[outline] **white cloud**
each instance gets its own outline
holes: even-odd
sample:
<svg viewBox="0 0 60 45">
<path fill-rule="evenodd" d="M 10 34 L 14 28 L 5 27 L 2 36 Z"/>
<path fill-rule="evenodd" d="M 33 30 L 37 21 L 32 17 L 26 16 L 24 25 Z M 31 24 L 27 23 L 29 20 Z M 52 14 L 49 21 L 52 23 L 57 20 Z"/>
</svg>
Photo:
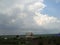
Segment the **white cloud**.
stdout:
<svg viewBox="0 0 60 45">
<path fill-rule="evenodd" d="M 53 16 L 49 16 L 48 14 L 42 14 L 41 11 L 44 10 L 45 7 L 47 6 L 44 4 L 44 0 L 17 0 L 17 1 L 16 0 L 13 0 L 13 3 L 12 0 L 9 1 L 7 0 L 6 2 L 4 0 L 0 3 L 0 24 L 1 26 L 0 26 L 1 28 L 0 29 L 6 32 L 6 31 L 9 32 L 9 35 L 11 31 L 8 30 L 13 30 L 14 33 L 15 34 L 15 32 L 27 32 L 28 31 L 28 32 L 31 31 L 31 32 L 35 32 L 35 33 L 37 32 L 37 33 L 47 33 L 48 32 L 48 33 L 52 33 L 50 32 L 50 28 L 54 34 L 54 31 L 57 31 L 53 29 L 57 29 L 59 33 L 60 32 L 59 30 L 60 30 L 59 26 L 60 27 L 60 19 L 57 18 Z M 8 4 L 7 1 L 9 2 Z M 11 2 L 12 2 L 12 5 Z M 1 4 L 1 3 L 3 3 Z M 4 17 L 2 18 L 2 17 Z M 47 29 L 49 29 L 47 30 Z M 5 31 L 5 30 L 7 30 Z M 3 29 L 2 29 L 3 28 Z M 56 33 L 56 32 L 55 33 Z"/>
<path fill-rule="evenodd" d="M 24 5 L 22 4 L 17 4 L 16 3 L 15 8 L 19 8 L 22 12 L 24 9 Z"/>
<path fill-rule="evenodd" d="M 36 16 L 34 18 L 35 20 L 38 24 L 38 26 L 40 22 L 40 25 L 44 25 L 45 23 L 45 25 L 51 23 L 60 22 L 60 19 L 59 21 L 56 17 L 45 15 L 38 13 L 36 13 Z"/>
<path fill-rule="evenodd" d="M 34 4 L 29 5 L 28 9 L 33 12 L 36 11 L 34 12 L 38 11 L 43 10 L 44 7 L 45 9 L 45 5 L 43 3 L 39 2 L 35 2 Z"/>
<path fill-rule="evenodd" d="M 17 18 L 21 18 L 22 19 L 27 17 L 27 13 L 21 13 L 19 14 L 18 14 Z"/>
<path fill-rule="evenodd" d="M 44 15 L 40 13 L 36 13 L 36 14 L 33 18 L 37 24 L 45 28 L 51 29 L 55 28 L 59 28 L 60 26 L 60 25 L 57 24 L 60 24 L 60 20 L 57 18 L 52 16 Z"/>
<path fill-rule="evenodd" d="M 21 0 L 23 1 L 19 0 L 19 3 L 24 4 L 28 4 L 36 2 L 44 2 L 44 0 Z"/>
<path fill-rule="evenodd" d="M 16 20 L 14 19 L 11 20 L 11 22 L 10 20 L 8 24 L 13 24 L 11 25 L 15 24 Z"/>
</svg>

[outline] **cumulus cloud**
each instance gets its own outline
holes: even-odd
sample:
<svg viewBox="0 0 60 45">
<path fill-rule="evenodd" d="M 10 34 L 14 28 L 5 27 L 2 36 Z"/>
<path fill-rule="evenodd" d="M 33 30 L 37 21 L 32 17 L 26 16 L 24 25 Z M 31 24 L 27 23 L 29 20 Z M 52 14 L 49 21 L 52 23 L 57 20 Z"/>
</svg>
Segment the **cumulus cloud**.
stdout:
<svg viewBox="0 0 60 45">
<path fill-rule="evenodd" d="M 11 1 L 5 0 L 6 1 L 2 0 L 0 2 L 1 2 L 0 5 L 0 30 L 1 34 L 22 34 L 23 31 L 23 33 L 26 32 L 41 33 L 54 33 L 60 32 L 59 30 L 60 30 L 59 26 L 60 28 L 60 19 L 57 18 L 53 16 L 49 16 L 48 14 L 42 14 L 41 11 L 45 9 L 44 8 L 47 6 L 44 4 L 44 0 L 9 0 Z M 58 32 L 56 32 L 56 31 L 57 31 Z"/>
<path fill-rule="evenodd" d="M 43 3 L 39 2 L 35 2 L 34 4 L 29 5 L 29 7 L 28 7 L 30 11 L 36 11 L 34 12 L 39 11 L 41 10 L 46 7 L 45 6 Z"/>
<path fill-rule="evenodd" d="M 34 17 L 35 22 L 39 25 L 44 27 L 45 28 L 51 29 L 55 28 L 59 28 L 60 24 L 59 26 L 60 20 L 58 20 L 58 18 L 51 16 L 45 15 L 38 13 L 36 13 L 36 15 Z"/>
<path fill-rule="evenodd" d="M 46 24 L 44 25 L 51 23 L 56 23 L 54 22 L 60 23 L 60 20 L 59 20 L 56 18 L 52 16 L 48 16 L 47 14 L 45 15 L 39 13 L 35 13 L 36 15 L 34 18 L 38 25 L 42 25 Z"/>
</svg>

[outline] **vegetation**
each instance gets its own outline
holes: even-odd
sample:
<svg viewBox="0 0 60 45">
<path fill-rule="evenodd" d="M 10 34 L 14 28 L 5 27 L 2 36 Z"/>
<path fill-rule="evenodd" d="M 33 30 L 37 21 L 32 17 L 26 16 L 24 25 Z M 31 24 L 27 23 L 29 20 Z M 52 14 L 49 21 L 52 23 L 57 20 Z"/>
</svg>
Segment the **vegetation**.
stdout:
<svg viewBox="0 0 60 45">
<path fill-rule="evenodd" d="M 34 45 L 32 43 L 36 44 L 33 42 L 36 41 L 38 42 L 38 45 L 60 45 L 60 36 L 53 36 L 55 35 L 51 36 L 53 35 L 49 36 L 44 36 L 40 35 L 36 36 L 35 34 L 35 38 L 27 38 L 24 36 L 20 37 L 22 36 L 16 35 L 18 36 L 12 36 L 14 37 L 10 36 L 9 37 L 7 36 L 0 36 L 0 45 Z"/>
</svg>

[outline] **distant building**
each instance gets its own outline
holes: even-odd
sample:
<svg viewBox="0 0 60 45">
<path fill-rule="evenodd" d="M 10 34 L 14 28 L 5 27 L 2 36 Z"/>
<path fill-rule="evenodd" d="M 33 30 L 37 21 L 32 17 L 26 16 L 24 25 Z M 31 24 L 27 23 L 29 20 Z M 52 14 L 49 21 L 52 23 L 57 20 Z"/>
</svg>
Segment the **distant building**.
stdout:
<svg viewBox="0 0 60 45">
<path fill-rule="evenodd" d="M 26 45 L 38 45 L 39 43 L 38 39 L 33 36 L 35 35 L 31 32 L 27 32 L 29 33 L 26 33 Z"/>
<path fill-rule="evenodd" d="M 33 33 L 32 32 L 28 32 L 27 34 L 26 32 L 26 38 L 33 38 Z"/>
</svg>

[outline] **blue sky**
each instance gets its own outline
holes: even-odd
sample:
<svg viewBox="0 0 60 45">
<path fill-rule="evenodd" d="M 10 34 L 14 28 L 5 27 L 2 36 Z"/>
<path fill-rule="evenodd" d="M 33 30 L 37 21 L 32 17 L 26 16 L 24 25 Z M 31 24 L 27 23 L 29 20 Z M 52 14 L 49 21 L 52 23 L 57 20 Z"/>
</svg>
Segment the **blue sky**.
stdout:
<svg viewBox="0 0 60 45">
<path fill-rule="evenodd" d="M 44 2 L 47 6 L 43 11 L 43 13 L 49 14 L 50 16 L 54 16 L 58 18 L 60 18 L 60 2 L 56 2 L 56 0 L 45 0 Z M 57 1 L 58 1 L 59 0 L 57 0 Z"/>
<path fill-rule="evenodd" d="M 59 10 L 60 6 L 60 0 L 0 0 L 0 35 L 6 35 L 13 34 L 11 35 L 18 34 L 23 34 L 27 32 L 32 32 L 36 34 L 47 34 L 51 33 L 49 34 L 54 33 L 60 33 L 60 8 Z"/>
</svg>

